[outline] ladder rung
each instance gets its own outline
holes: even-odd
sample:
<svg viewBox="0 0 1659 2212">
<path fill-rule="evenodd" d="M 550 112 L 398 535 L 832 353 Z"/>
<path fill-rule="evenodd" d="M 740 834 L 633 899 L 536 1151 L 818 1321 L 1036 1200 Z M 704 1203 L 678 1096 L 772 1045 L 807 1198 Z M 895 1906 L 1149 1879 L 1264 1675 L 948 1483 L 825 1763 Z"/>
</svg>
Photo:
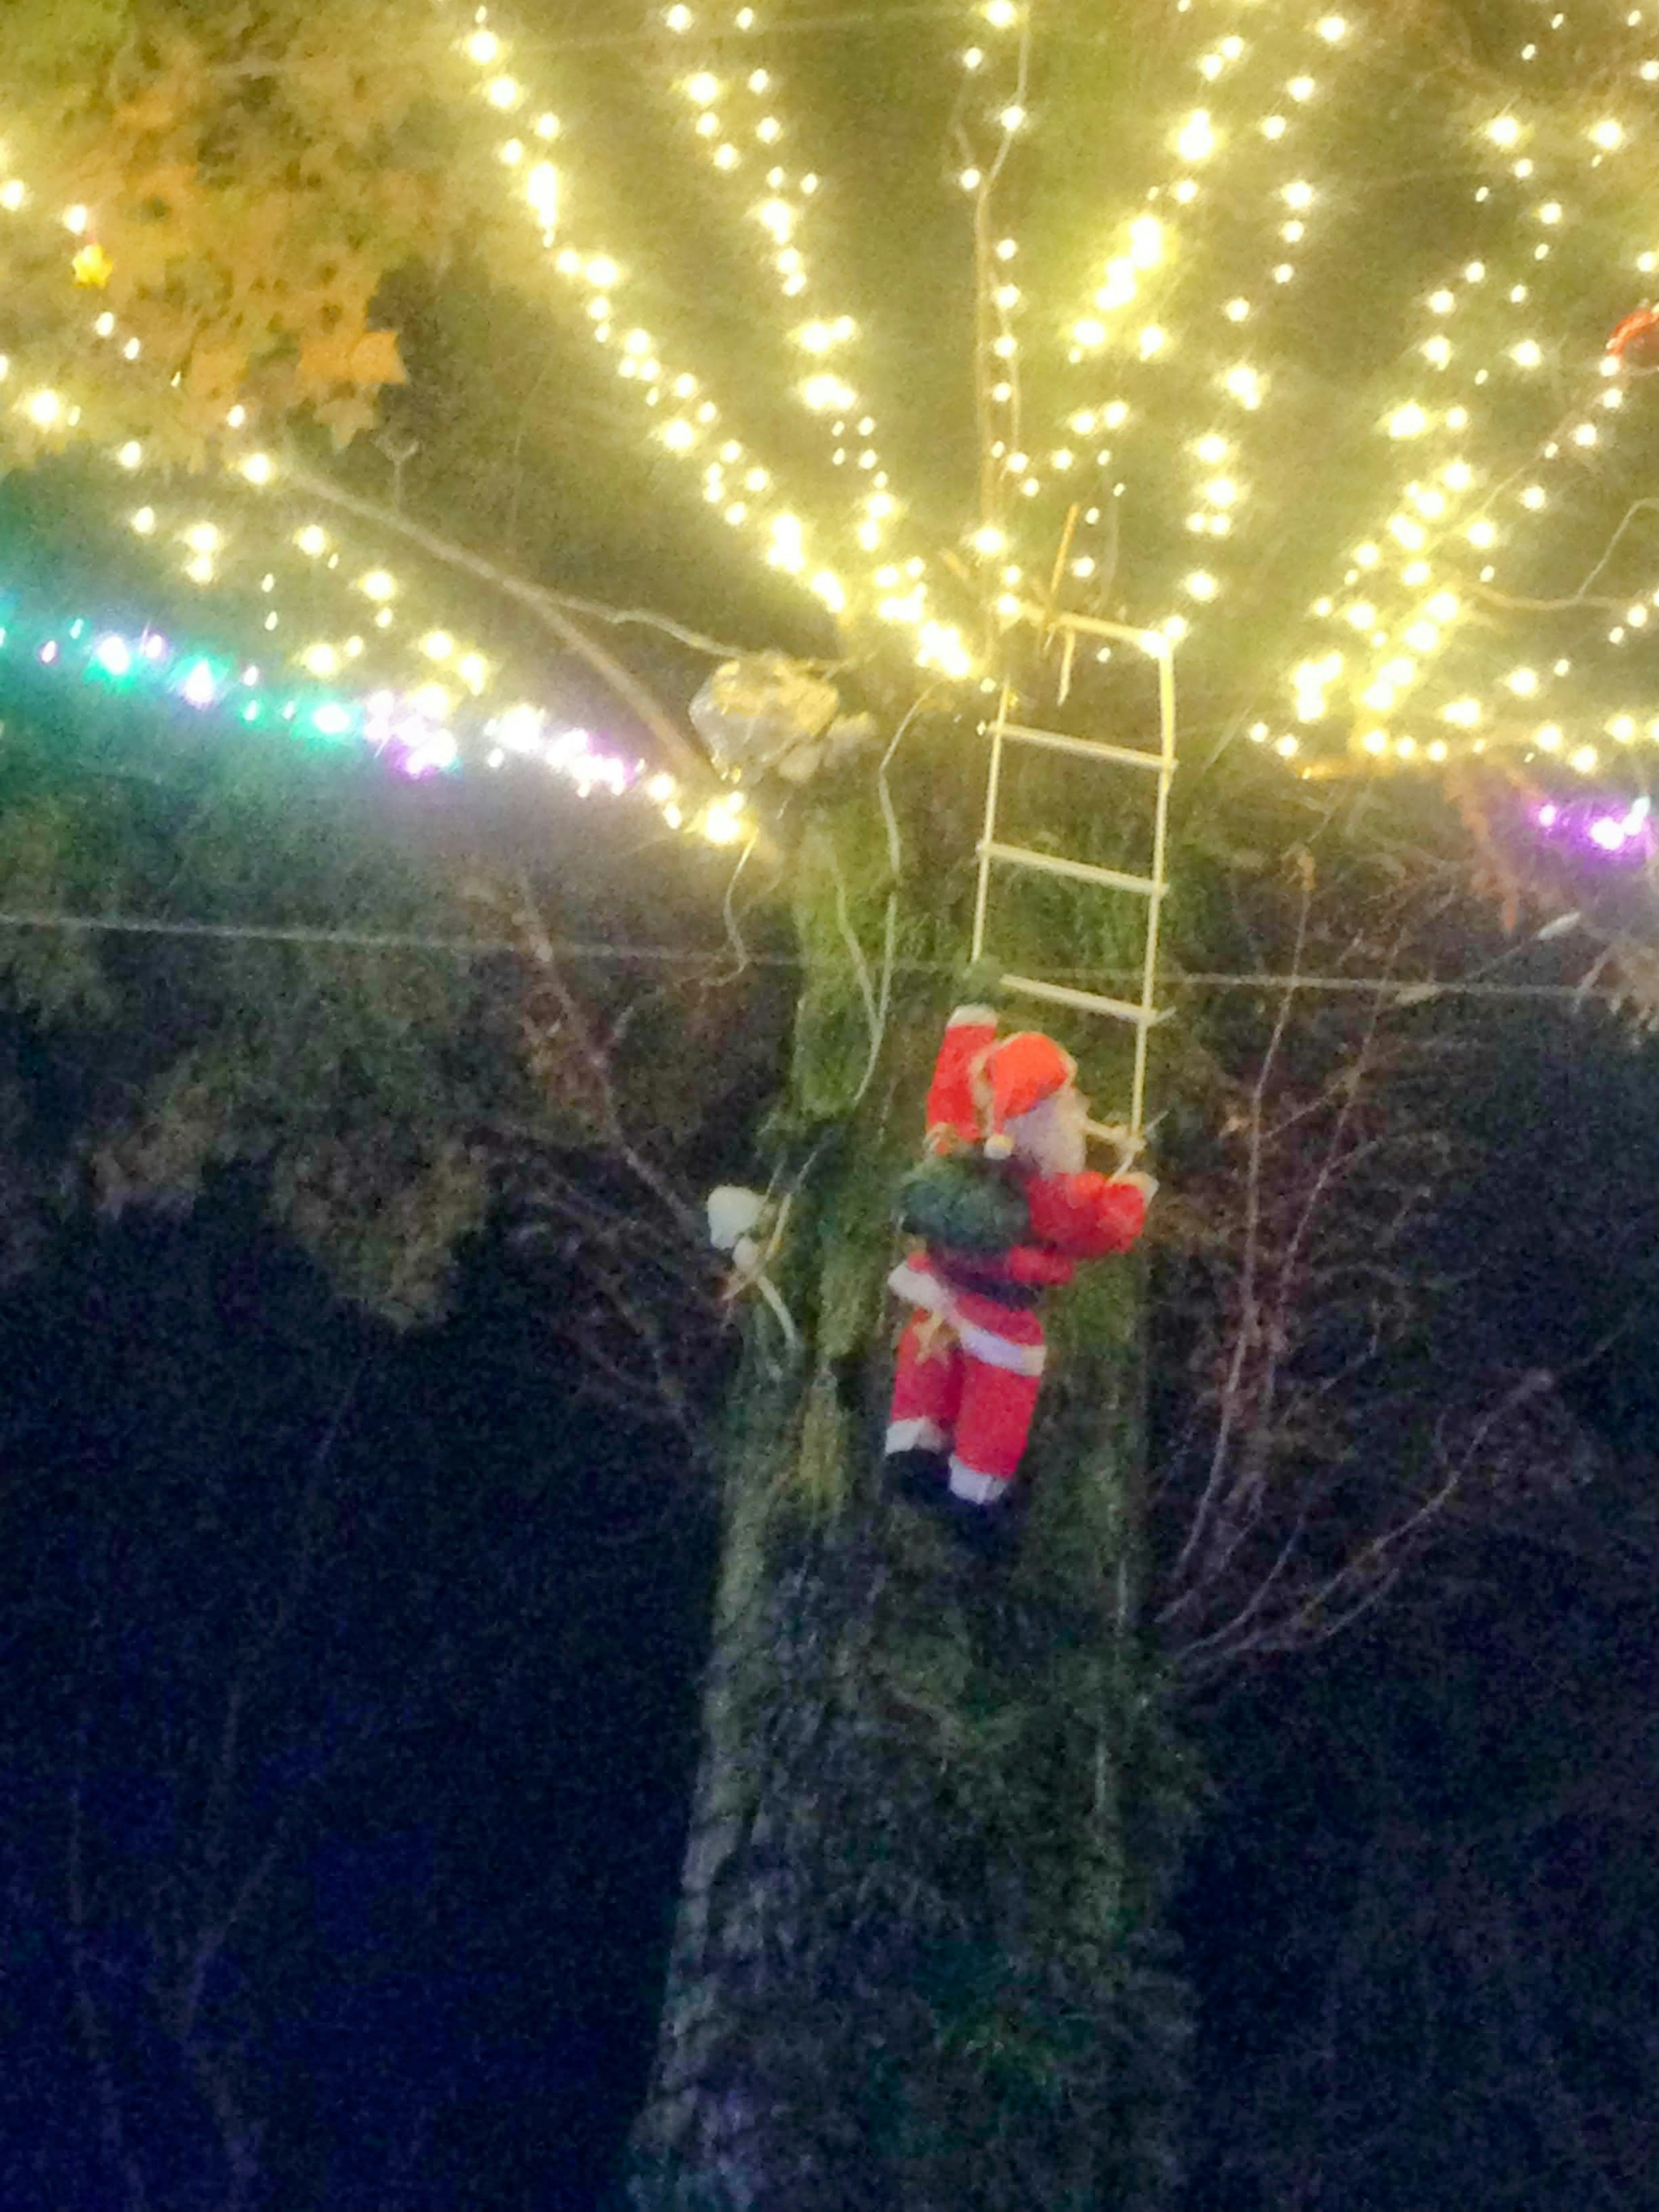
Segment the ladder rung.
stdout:
<svg viewBox="0 0 1659 2212">
<path fill-rule="evenodd" d="M 1163 896 L 1164 886 L 1152 879 L 1138 877 L 1122 872 L 1042 854 L 1034 850 L 987 841 L 980 846 L 981 854 L 990 860 L 1136 894 L 1155 901 Z"/>
<path fill-rule="evenodd" d="M 1004 975 L 1000 979 L 1001 988 L 1052 1003 L 1080 1010 L 1104 1014 L 1143 1028 L 1155 1027 L 1169 1018 L 1170 1009 L 1150 1009 L 1114 998 L 1012 975 Z"/>
<path fill-rule="evenodd" d="M 1167 765 L 1160 754 L 1030 728 L 1023 726 L 1002 723 L 992 726 L 1004 737 L 1042 748 L 1127 766 L 1147 769 L 1162 774 Z M 1172 773 L 1175 763 L 1167 763 Z"/>
</svg>

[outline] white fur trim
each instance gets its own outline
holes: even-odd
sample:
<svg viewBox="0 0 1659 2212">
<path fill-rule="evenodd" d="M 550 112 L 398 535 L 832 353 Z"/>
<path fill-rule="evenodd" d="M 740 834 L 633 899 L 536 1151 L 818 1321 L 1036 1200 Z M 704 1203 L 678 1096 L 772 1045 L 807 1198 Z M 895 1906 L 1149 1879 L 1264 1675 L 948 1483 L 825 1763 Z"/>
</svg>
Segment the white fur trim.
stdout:
<svg viewBox="0 0 1659 2212">
<path fill-rule="evenodd" d="M 890 1423 L 886 1433 L 885 1450 L 887 1456 L 915 1449 L 943 1453 L 949 1439 L 936 1422 L 923 1417 Z"/>
<path fill-rule="evenodd" d="M 1046 1362 L 1046 1347 L 1042 1344 L 1022 1343 L 1000 1337 L 990 1330 L 957 1316 L 951 1321 L 965 1352 L 983 1364 L 1024 1376 L 1035 1377 L 1042 1375 Z"/>
<path fill-rule="evenodd" d="M 957 1007 L 951 1013 L 946 1024 L 947 1030 L 960 1026 L 995 1027 L 997 1020 L 995 1010 L 988 1006 L 969 1004 Z"/>
<path fill-rule="evenodd" d="M 888 1287 L 897 1296 L 920 1310 L 946 1320 L 955 1331 L 965 1352 L 986 1365 L 1026 1376 L 1040 1376 L 1046 1365 L 1046 1347 L 1041 1343 L 1025 1343 L 1005 1338 L 990 1328 L 964 1317 L 949 1286 L 931 1273 L 906 1261 L 895 1269 L 888 1279 Z"/>
<path fill-rule="evenodd" d="M 954 1304 L 945 1285 L 930 1273 L 905 1261 L 894 1269 L 887 1279 L 887 1287 L 908 1303 L 927 1312 L 950 1316 Z"/>
<path fill-rule="evenodd" d="M 1007 1492 L 1008 1480 L 983 1474 L 969 1468 L 958 1458 L 953 1455 L 950 1463 L 950 1492 L 952 1496 L 981 1507 L 998 1503 Z"/>
</svg>

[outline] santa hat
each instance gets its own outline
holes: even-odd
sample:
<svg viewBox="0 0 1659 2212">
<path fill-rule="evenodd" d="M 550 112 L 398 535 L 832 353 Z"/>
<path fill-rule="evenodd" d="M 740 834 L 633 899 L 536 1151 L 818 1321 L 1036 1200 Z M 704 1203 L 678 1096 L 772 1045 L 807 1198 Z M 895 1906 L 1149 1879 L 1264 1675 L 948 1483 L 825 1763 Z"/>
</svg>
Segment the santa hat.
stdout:
<svg viewBox="0 0 1659 2212">
<path fill-rule="evenodd" d="M 1021 1032 L 1001 1040 L 988 1050 L 980 1069 L 977 1086 L 986 1133 L 984 1149 L 988 1158 L 1006 1159 L 1014 1149 L 1006 1125 L 1048 1102 L 1075 1081 L 1077 1063 L 1048 1036 L 1035 1032 Z"/>
</svg>

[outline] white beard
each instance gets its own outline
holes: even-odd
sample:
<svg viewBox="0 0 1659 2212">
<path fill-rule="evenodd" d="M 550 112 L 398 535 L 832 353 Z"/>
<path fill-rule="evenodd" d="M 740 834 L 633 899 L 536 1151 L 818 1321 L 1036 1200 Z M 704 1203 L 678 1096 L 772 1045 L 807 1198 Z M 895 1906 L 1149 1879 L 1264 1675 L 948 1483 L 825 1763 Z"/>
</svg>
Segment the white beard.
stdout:
<svg viewBox="0 0 1659 2212">
<path fill-rule="evenodd" d="M 1022 1165 L 1045 1176 L 1082 1173 L 1086 1164 L 1085 1106 L 1076 1091 L 1067 1088 L 1023 1115 L 1010 1118 L 1005 1130 L 1013 1146 L 1013 1156 Z"/>
</svg>

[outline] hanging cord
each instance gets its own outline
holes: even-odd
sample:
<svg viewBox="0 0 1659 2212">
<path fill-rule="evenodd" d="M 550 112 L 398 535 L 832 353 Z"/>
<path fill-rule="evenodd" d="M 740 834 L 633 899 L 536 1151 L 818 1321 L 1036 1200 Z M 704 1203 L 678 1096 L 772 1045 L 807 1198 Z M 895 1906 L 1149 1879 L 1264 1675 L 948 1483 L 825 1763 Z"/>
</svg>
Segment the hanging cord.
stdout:
<svg viewBox="0 0 1659 2212">
<path fill-rule="evenodd" d="M 760 841 L 757 832 L 744 846 L 728 883 L 722 902 L 722 915 L 736 966 L 715 980 L 722 985 L 736 981 L 750 966 L 750 955 L 737 916 L 735 901 L 739 882 Z"/>
<path fill-rule="evenodd" d="M 884 921 L 883 963 L 871 1049 L 865 1073 L 852 1102 L 855 1109 L 867 1095 L 878 1069 L 890 1013 L 893 981 L 896 975 L 899 890 L 903 869 L 903 842 L 888 779 L 892 763 L 908 732 L 939 687 L 934 684 L 923 690 L 901 720 L 877 770 L 877 792 L 887 837 L 890 880 Z"/>
<path fill-rule="evenodd" d="M 791 1356 L 799 1354 L 802 1341 L 799 1327 L 770 1273 L 771 1265 L 781 1251 L 795 1195 L 792 1188 L 777 1201 L 771 1226 L 764 1244 L 757 1244 L 751 1256 L 740 1258 L 743 1239 L 732 1253 L 733 1269 L 726 1296 L 730 1303 L 751 1290 L 759 1293 L 777 1321 Z M 771 1190 L 768 1192 L 768 1206 L 772 1202 Z"/>
<path fill-rule="evenodd" d="M 881 1041 L 881 1020 L 878 1000 L 866 959 L 852 924 L 847 880 L 832 843 L 827 848 L 836 888 L 836 912 L 838 928 L 851 962 L 870 1030 L 872 1060 L 879 1051 Z"/>
</svg>

